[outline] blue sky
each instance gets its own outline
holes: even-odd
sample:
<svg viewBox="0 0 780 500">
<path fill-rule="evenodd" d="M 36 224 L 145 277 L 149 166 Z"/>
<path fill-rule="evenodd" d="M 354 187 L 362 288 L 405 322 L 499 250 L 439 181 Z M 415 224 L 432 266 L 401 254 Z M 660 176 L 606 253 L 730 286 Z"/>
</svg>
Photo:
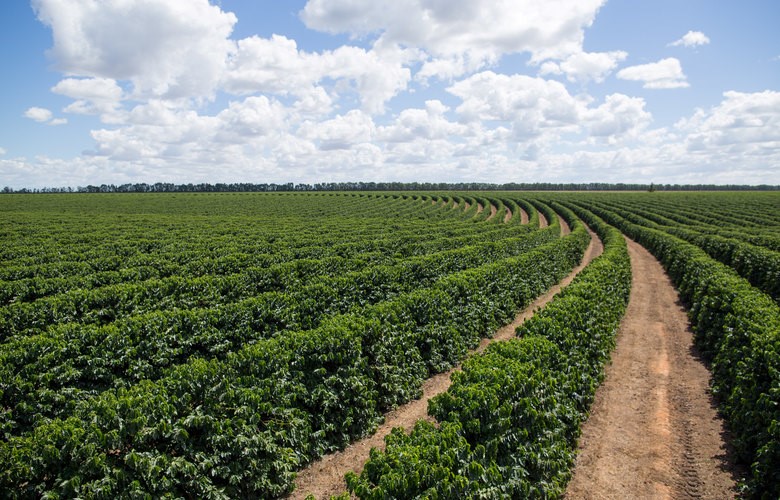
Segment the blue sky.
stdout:
<svg viewBox="0 0 780 500">
<path fill-rule="evenodd" d="M 364 2 L 345 0 L 273 1 L 211 0 L 80 0 L 63 7 L 56 0 L 8 1 L 0 5 L 0 96 L 0 185 L 18 188 L 136 182 L 305 182 L 356 181 L 613 182 L 780 184 L 780 35 L 776 27 L 780 3 L 773 0 L 701 0 L 637 2 L 633 0 L 404 0 Z"/>
</svg>

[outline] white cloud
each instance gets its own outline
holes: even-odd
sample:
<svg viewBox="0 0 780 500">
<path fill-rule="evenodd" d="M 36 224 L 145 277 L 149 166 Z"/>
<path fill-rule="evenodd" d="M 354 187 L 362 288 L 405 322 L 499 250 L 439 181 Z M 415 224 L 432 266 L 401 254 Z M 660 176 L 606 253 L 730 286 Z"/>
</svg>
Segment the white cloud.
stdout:
<svg viewBox="0 0 780 500">
<path fill-rule="evenodd" d="M 288 113 L 284 106 L 279 103 L 264 96 L 251 96 L 240 102 L 231 102 L 228 108 L 222 111 L 216 116 L 217 123 L 218 138 L 223 141 L 241 144 L 254 138 L 274 136 L 288 127 L 286 123 Z"/>
<path fill-rule="evenodd" d="M 84 79 L 68 78 L 60 81 L 51 89 L 53 92 L 79 100 L 102 101 L 110 101 L 115 102 L 121 100 L 122 96 L 122 90 L 113 79 L 101 78 L 90 78 Z"/>
<path fill-rule="evenodd" d="M 563 84 L 559 82 L 521 75 L 505 75 L 487 71 L 476 74 L 449 87 L 447 91 L 463 100 L 462 104 L 457 107 L 456 111 L 464 121 L 499 121 L 510 122 L 517 140 L 524 140 L 545 132 L 557 134 L 569 130 L 577 130 L 579 115 L 584 104 L 570 95 Z"/>
<path fill-rule="evenodd" d="M 5 155 L 7 151 L 4 148 L 0 147 L 0 156 L 1 156 Z"/>
<path fill-rule="evenodd" d="M 67 124 L 67 119 L 61 118 L 53 118 L 53 113 L 49 109 L 38 107 L 30 107 L 22 115 L 39 123 L 43 123 L 54 126 Z"/>
<path fill-rule="evenodd" d="M 556 2 L 541 2 L 533 0 L 447 0 L 401 0 L 394 2 L 356 2 L 352 0 L 310 0 L 299 15 L 308 27 L 331 33 L 348 33 L 354 36 L 377 34 L 380 42 L 422 49 L 432 56 L 431 62 L 420 71 L 424 77 L 436 75 L 448 78 L 478 69 L 496 61 L 503 54 L 529 52 L 534 64 L 549 59 L 561 59 L 582 51 L 583 30 L 591 25 L 604 0 L 563 0 Z"/>
<path fill-rule="evenodd" d="M 320 149 L 326 150 L 349 149 L 355 145 L 370 142 L 375 134 L 375 126 L 371 117 L 359 110 L 351 110 L 345 114 L 337 116 L 332 119 L 320 122 L 312 122 L 308 121 L 302 124 L 299 130 L 299 135 L 306 139 L 319 142 Z"/>
<path fill-rule="evenodd" d="M 384 103 L 406 87 L 411 78 L 411 71 L 403 65 L 411 55 L 407 52 L 395 48 L 366 50 L 358 47 L 342 46 L 334 50 L 320 53 L 309 53 L 299 50 L 295 41 L 282 36 L 275 35 L 270 38 L 252 37 L 238 41 L 238 51 L 230 60 L 228 70 L 224 78 L 224 86 L 228 91 L 239 94 L 245 93 L 264 92 L 282 95 L 294 95 L 302 99 L 301 107 L 313 112 L 329 113 L 334 97 L 350 92 L 357 92 L 364 110 L 373 113 L 381 113 L 384 109 Z M 328 92 L 322 85 L 327 78 L 336 82 Z"/>
<path fill-rule="evenodd" d="M 238 49 L 229 61 L 228 71 L 224 77 L 223 85 L 226 90 L 237 94 L 259 92 L 268 92 L 286 95 L 312 86 L 319 78 L 321 71 L 316 65 L 316 56 L 303 52 L 299 52 L 295 41 L 279 35 L 274 35 L 268 39 L 255 36 L 243 39 L 238 42 Z"/>
<path fill-rule="evenodd" d="M 693 47 L 701 45 L 705 45 L 710 43 L 710 39 L 703 33 L 699 31 L 688 31 L 684 36 L 668 45 L 672 46 L 676 46 Z"/>
<path fill-rule="evenodd" d="M 473 58 L 471 53 L 462 55 L 458 54 L 441 57 L 433 57 L 425 61 L 420 69 L 415 75 L 415 79 L 422 82 L 427 82 L 428 78 L 436 77 L 441 80 L 450 81 L 455 78 L 478 70 L 487 64 L 496 62 L 496 56 L 486 56 L 486 58 Z"/>
<path fill-rule="evenodd" d="M 425 109 L 411 108 L 403 110 L 391 125 L 380 127 L 378 133 L 378 139 L 391 143 L 411 142 L 419 140 L 427 141 L 440 140 L 467 136 L 471 134 L 467 126 L 447 120 L 445 113 L 450 109 L 438 100 L 428 100 L 425 104 Z"/>
<path fill-rule="evenodd" d="M 704 152 L 714 156 L 729 155 L 736 155 L 735 160 L 741 155 L 773 155 L 779 162 L 775 164 L 780 166 L 780 92 L 767 90 L 763 92 L 753 93 L 744 93 L 733 91 L 724 92 L 724 101 L 708 111 L 698 110 L 691 118 L 678 122 L 677 128 L 687 134 L 686 144 L 689 151 Z"/>
<path fill-rule="evenodd" d="M 598 107 L 587 111 L 584 116 L 584 120 L 589 130 L 590 135 L 594 137 L 607 138 L 608 142 L 613 142 L 618 138 L 626 136 L 636 137 L 640 133 L 649 125 L 652 120 L 651 114 L 645 110 L 645 102 L 643 98 L 631 97 L 621 94 L 613 94 L 606 97 L 604 103 Z"/>
<path fill-rule="evenodd" d="M 428 100 L 423 108 L 406 109 L 384 126 L 376 126 L 368 114 L 356 109 L 331 118 L 296 121 L 295 110 L 263 96 L 252 96 L 231 103 L 228 109 L 208 117 L 157 101 L 135 107 L 129 114 L 129 125 L 93 133 L 98 146 L 93 154 L 66 160 L 46 158 L 26 159 L 0 159 L 0 176 L 11 186 L 48 186 L 135 182 L 286 182 L 347 181 L 356 179 L 413 181 L 468 180 L 568 182 L 572 181 L 627 182 L 769 184 L 780 183 L 780 91 L 752 93 L 725 92 L 722 102 L 707 110 L 701 110 L 670 128 L 650 129 L 652 119 L 643 99 L 614 93 L 598 103 L 568 95 L 559 83 L 530 77 L 495 75 L 485 72 L 451 86 L 477 116 L 450 109 L 439 100 Z M 536 128 L 536 135 L 519 135 L 513 113 L 519 113 Z M 558 117 L 548 101 L 561 101 L 573 111 L 567 119 Z M 483 91 L 491 85 L 503 90 L 492 95 Z M 520 89 L 531 89 L 526 96 Z"/>
<path fill-rule="evenodd" d="M 643 87 L 650 89 L 663 89 L 684 88 L 689 86 L 678 59 L 674 58 L 666 58 L 657 62 L 627 67 L 622 69 L 617 73 L 617 77 L 622 79 L 643 82 Z"/>
<path fill-rule="evenodd" d="M 31 107 L 25 111 L 24 116 L 35 121 L 42 123 L 48 122 L 52 117 L 52 113 L 49 109 L 37 107 Z"/>
<path fill-rule="evenodd" d="M 593 81 L 598 83 L 603 82 L 608 75 L 616 68 L 618 63 L 624 60 L 628 54 L 624 51 L 613 51 L 596 53 L 579 52 L 571 55 L 559 63 L 548 61 L 541 64 L 539 73 L 542 75 L 549 74 L 566 74 L 568 81 Z"/>
<path fill-rule="evenodd" d="M 227 55 L 233 48 L 233 42 L 228 38 L 237 19 L 232 13 L 226 13 L 206 0 L 90 0 L 64 3 L 57 0 L 33 0 L 33 6 L 39 19 L 52 29 L 54 45 L 50 52 L 60 70 L 70 75 L 132 81 L 136 95 L 179 97 L 207 97 L 212 95 L 222 73 Z"/>
<path fill-rule="evenodd" d="M 116 121 L 120 118 L 116 113 L 121 105 L 121 101 L 124 93 L 115 80 L 104 78 L 87 78 L 83 79 L 71 78 L 66 78 L 57 83 L 51 90 L 52 92 L 69 97 L 76 100 L 64 109 L 65 112 L 79 114 L 104 114 L 103 121 Z"/>
</svg>

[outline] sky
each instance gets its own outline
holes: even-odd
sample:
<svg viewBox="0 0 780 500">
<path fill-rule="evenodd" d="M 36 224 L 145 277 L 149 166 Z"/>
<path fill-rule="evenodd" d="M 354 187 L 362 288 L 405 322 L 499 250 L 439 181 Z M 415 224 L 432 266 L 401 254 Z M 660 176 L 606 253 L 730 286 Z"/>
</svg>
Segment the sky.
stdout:
<svg viewBox="0 0 780 500">
<path fill-rule="evenodd" d="M 439 182 L 574 182 L 710 184 L 780 184 L 780 4 L 777 0 L 316 0 L 284 0 L 3 0 L 0 7 L 0 186 L 35 188 L 147 182 L 198 183 L 202 182 L 305 183 L 358 181 Z"/>
</svg>

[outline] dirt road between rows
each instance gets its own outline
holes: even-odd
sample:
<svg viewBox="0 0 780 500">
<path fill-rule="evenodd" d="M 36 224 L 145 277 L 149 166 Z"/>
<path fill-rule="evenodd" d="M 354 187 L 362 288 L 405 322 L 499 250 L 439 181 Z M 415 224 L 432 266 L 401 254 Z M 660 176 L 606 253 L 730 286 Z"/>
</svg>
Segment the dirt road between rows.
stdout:
<svg viewBox="0 0 780 500">
<path fill-rule="evenodd" d="M 333 495 L 343 492 L 345 488 L 344 475 L 351 470 L 360 473 L 372 447 L 384 449 L 384 439 L 394 427 L 402 427 L 409 431 L 419 419 L 433 420 L 427 415 L 428 400 L 446 391 L 451 384 L 450 377 L 455 369 L 436 375 L 425 381 L 423 385 L 423 395 L 420 399 L 412 401 L 387 414 L 384 422 L 373 435 L 356 442 L 341 451 L 327 455 L 316 461 L 297 475 L 295 491 L 289 498 L 302 499 L 311 493 L 316 499 L 328 498 Z M 514 321 L 498 330 L 492 338 L 482 339 L 475 352 L 483 352 L 491 342 L 508 340 L 514 337 L 515 329 L 549 301 L 595 258 L 603 252 L 603 244 L 595 233 L 591 232 L 591 241 L 580 264 L 566 277 L 518 314 Z M 569 226 L 561 219 L 562 234 L 568 234 Z"/>
<path fill-rule="evenodd" d="M 696 353 L 687 316 L 676 291 L 661 265 L 649 252 L 635 242 L 628 240 L 633 278 L 630 301 L 617 337 L 617 344 L 603 384 L 597 391 L 589 419 L 584 424 L 574 473 L 566 494 L 565 499 L 673 499 L 696 498 L 724 499 L 736 497 L 735 482 L 724 439 L 725 431 L 708 390 L 710 374 Z"/>
<path fill-rule="evenodd" d="M 497 213 L 497 207 L 491 203 L 490 206 L 490 215 L 484 220 L 491 220 Z"/>
<path fill-rule="evenodd" d="M 526 225 L 529 223 L 529 217 L 526 211 L 522 209 L 520 209 L 521 220 L 521 224 Z"/>
</svg>

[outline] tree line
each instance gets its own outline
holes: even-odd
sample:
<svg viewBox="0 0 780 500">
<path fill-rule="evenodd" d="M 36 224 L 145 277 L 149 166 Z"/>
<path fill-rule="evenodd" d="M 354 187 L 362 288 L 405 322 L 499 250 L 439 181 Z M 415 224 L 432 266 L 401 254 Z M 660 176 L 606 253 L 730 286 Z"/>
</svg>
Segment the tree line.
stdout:
<svg viewBox="0 0 780 500">
<path fill-rule="evenodd" d="M 494 183 L 472 182 L 468 183 L 394 182 L 333 182 L 309 184 L 305 183 L 196 183 L 179 184 L 158 182 L 153 184 L 147 183 L 103 184 L 72 187 L 12 188 L 7 186 L 0 191 L 4 194 L 51 193 L 167 193 L 190 192 L 311 192 L 334 191 L 771 191 L 780 190 L 779 185 L 688 184 L 598 183 Z"/>
</svg>

